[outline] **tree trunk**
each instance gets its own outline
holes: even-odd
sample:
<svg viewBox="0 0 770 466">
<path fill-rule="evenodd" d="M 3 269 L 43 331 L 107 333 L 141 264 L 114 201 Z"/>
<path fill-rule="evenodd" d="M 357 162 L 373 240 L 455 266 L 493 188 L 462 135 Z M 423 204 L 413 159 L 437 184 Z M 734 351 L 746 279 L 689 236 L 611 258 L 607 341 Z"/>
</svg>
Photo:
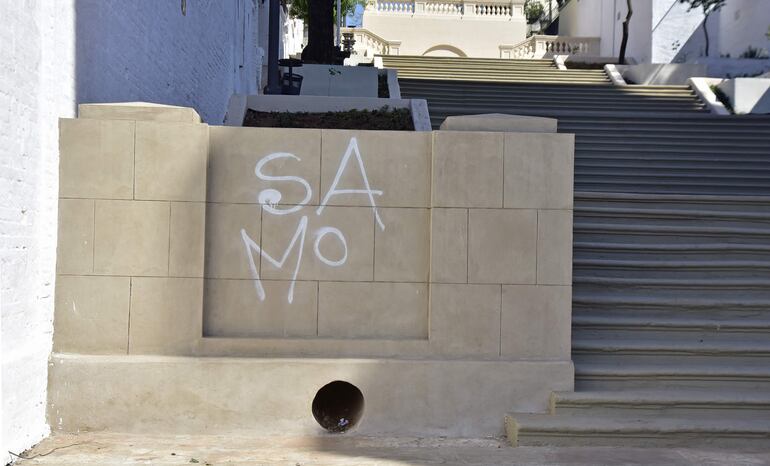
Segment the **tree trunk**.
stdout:
<svg viewBox="0 0 770 466">
<path fill-rule="evenodd" d="M 705 56 L 708 57 L 709 55 L 709 36 L 707 26 L 707 22 L 709 15 L 707 14 L 704 18 L 703 24 L 702 27 L 704 32 L 705 38 Z"/>
<path fill-rule="evenodd" d="M 334 0 L 310 0 L 308 3 L 309 14 L 308 35 L 308 43 L 302 53 L 302 60 L 307 63 L 333 64 L 335 59 L 334 40 L 334 11 L 333 4 Z"/>
<path fill-rule="evenodd" d="M 632 16 L 633 12 L 632 7 L 632 0 L 627 0 L 627 5 L 628 11 L 625 20 L 622 25 L 623 31 L 622 39 L 620 49 L 618 62 L 621 64 L 625 64 L 626 60 L 625 57 L 627 45 L 629 37 L 629 28 L 630 20 Z"/>
</svg>

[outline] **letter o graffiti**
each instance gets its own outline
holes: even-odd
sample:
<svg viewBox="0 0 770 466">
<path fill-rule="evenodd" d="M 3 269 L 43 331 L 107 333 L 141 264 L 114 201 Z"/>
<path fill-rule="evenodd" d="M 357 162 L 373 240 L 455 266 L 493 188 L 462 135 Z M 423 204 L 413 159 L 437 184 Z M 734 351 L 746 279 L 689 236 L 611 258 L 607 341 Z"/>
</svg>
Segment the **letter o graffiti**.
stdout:
<svg viewBox="0 0 770 466">
<path fill-rule="evenodd" d="M 314 252 L 319 259 L 325 264 L 329 266 L 336 267 L 343 265 L 346 262 L 348 253 L 345 237 L 339 229 L 328 226 L 319 229 L 316 233 L 316 238 L 314 244 Z M 342 244 L 344 252 L 343 257 L 337 261 L 333 261 L 323 256 L 319 249 L 319 244 L 323 237 L 329 234 L 335 234 Z"/>
</svg>

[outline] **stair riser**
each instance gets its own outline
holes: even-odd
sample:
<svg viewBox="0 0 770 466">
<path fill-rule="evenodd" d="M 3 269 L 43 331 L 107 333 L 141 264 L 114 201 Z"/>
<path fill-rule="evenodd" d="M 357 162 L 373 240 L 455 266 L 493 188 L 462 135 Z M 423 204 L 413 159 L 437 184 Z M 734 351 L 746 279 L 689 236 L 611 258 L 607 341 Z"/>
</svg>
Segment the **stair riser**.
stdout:
<svg viewBox="0 0 770 466">
<path fill-rule="evenodd" d="M 651 250 L 647 252 L 640 250 L 627 251 L 618 249 L 613 249 L 609 246 L 598 248 L 573 248 L 573 260 L 578 262 L 583 259 L 594 260 L 598 259 L 619 260 L 637 260 L 642 258 L 652 261 L 676 260 L 683 261 L 695 261 L 699 260 L 712 262 L 717 260 L 738 261 L 770 261 L 770 251 L 759 250 L 735 251 L 726 251 L 722 250 L 708 251 L 681 252 L 669 250 L 663 251 Z M 683 244 L 683 248 L 688 247 Z"/>
<path fill-rule="evenodd" d="M 607 182 L 601 183 L 596 181 L 590 182 L 581 182 L 575 181 L 575 190 L 615 193 L 621 192 L 643 194 L 697 194 L 710 195 L 714 193 L 715 189 L 713 185 L 701 184 L 686 185 L 682 184 L 675 186 L 664 183 L 652 184 L 647 184 L 643 186 L 637 186 L 633 182 L 623 183 L 617 183 Z M 754 186 L 745 188 L 738 185 L 721 185 L 718 190 L 725 195 L 763 195 L 767 193 L 767 188 L 762 188 Z"/>
<path fill-rule="evenodd" d="M 738 406 L 734 405 L 718 406 L 707 404 L 688 406 L 656 406 L 652 404 L 642 403 L 635 405 L 621 405 L 611 404 L 607 405 L 596 403 L 581 405 L 573 405 L 558 403 L 551 413 L 561 416 L 611 416 L 623 419 L 654 419 L 664 417 L 702 418 L 717 418 L 728 417 L 744 419 L 753 419 L 759 421 L 770 419 L 770 405 L 754 405 Z"/>
<path fill-rule="evenodd" d="M 770 444 L 770 436 L 737 436 L 725 437 L 706 435 L 699 433 L 651 433 L 647 434 L 617 433 L 581 435 L 575 432 L 563 432 L 556 434 L 550 434 L 524 431 L 518 434 L 518 446 L 545 446 L 566 447 L 583 446 L 594 447 L 598 446 L 637 447 L 681 447 L 685 448 L 700 447 L 750 449 L 768 448 Z M 513 436 L 509 435 L 509 439 Z"/>
<path fill-rule="evenodd" d="M 575 391 L 602 390 L 632 390 L 677 388 L 719 390 L 760 390 L 765 391 L 770 390 L 770 378 L 762 380 L 743 379 L 705 378 L 696 379 L 663 377 L 591 377 L 587 377 L 576 373 L 575 384 Z"/>
<path fill-rule="evenodd" d="M 659 267 L 651 266 L 647 267 L 599 266 L 587 266 L 573 265 L 573 275 L 578 278 L 587 277 L 599 277 L 632 279 L 637 278 L 641 280 L 648 279 L 717 279 L 721 278 L 735 280 L 770 279 L 770 268 L 764 267 L 757 267 L 735 266 L 731 267 L 707 266 L 696 267 L 692 266 L 686 267 Z"/>
<path fill-rule="evenodd" d="M 722 355 L 707 353 L 676 353 L 665 351 L 634 352 L 630 351 L 607 352 L 593 351 L 584 351 L 576 349 L 573 342 L 572 359 L 575 364 L 585 363 L 598 364 L 639 365 L 658 365 L 662 367 L 669 365 L 695 365 L 707 367 L 711 364 L 732 364 L 744 366 L 751 366 L 759 369 L 768 367 L 768 353 L 739 353 L 732 355 Z"/>
<path fill-rule="evenodd" d="M 583 225 L 607 226 L 610 230 L 627 225 L 631 227 L 651 227 L 674 228 L 679 227 L 691 229 L 701 228 L 705 232 L 716 228 L 729 229 L 745 229 L 745 232 L 753 235 L 760 234 L 770 235 L 770 217 L 742 215 L 738 213 L 732 215 L 728 212 L 721 213 L 712 211 L 668 212 L 662 211 L 658 214 L 654 214 L 643 211 L 638 213 L 610 210 L 606 211 L 583 209 L 578 209 L 574 214 L 574 221 L 578 226 Z M 740 230 L 735 232 L 740 234 Z"/>
<path fill-rule="evenodd" d="M 573 323 L 573 340 L 587 339 L 596 340 L 616 340 L 623 339 L 650 342 L 658 342 L 662 344 L 673 341 L 707 345 L 715 343 L 734 343 L 739 344 L 749 341 L 765 344 L 770 348 L 770 329 L 763 327 L 753 329 L 731 330 L 701 329 L 697 328 L 673 330 L 664 330 L 648 327 L 610 328 L 577 326 Z"/>
</svg>

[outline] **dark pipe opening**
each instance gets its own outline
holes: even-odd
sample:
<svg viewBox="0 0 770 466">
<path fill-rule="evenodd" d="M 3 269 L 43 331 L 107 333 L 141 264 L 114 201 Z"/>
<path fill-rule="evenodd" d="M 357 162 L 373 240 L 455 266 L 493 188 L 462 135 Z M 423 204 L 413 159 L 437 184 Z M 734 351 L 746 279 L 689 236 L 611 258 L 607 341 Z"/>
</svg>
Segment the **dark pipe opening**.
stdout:
<svg viewBox="0 0 770 466">
<path fill-rule="evenodd" d="M 312 405 L 312 413 L 317 422 L 325 429 L 330 432 L 337 433 L 345 432 L 357 425 L 363 415 L 364 407 L 364 398 L 362 393 L 356 386 L 344 381 L 333 381 L 320 389 L 315 396 Z"/>
</svg>

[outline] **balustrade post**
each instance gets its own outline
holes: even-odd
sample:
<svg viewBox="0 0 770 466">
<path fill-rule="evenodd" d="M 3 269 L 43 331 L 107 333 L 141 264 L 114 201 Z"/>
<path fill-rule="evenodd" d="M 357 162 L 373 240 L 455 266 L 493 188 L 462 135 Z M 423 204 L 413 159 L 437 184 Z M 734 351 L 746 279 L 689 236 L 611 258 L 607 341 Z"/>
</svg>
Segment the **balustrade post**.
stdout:
<svg viewBox="0 0 770 466">
<path fill-rule="evenodd" d="M 469 2 L 463 1 L 463 16 L 476 16 L 476 2 L 474 1 Z"/>
</svg>

